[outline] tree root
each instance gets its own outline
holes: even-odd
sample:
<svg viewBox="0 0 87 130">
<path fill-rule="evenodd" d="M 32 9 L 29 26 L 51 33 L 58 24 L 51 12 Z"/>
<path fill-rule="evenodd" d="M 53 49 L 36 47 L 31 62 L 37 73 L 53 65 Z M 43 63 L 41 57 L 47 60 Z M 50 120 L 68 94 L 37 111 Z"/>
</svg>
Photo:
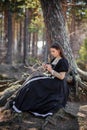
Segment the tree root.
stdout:
<svg viewBox="0 0 87 130">
<path fill-rule="evenodd" d="M 82 80 L 87 81 L 87 72 L 84 71 L 79 68 L 77 68 L 77 70 Z"/>
<path fill-rule="evenodd" d="M 49 124 L 54 125 L 52 126 L 56 126 L 56 121 L 52 116 L 48 116 L 45 120 L 45 121 L 42 126 L 42 130 L 45 130 L 45 127 Z"/>
<path fill-rule="evenodd" d="M 15 85 L 14 87 L 14 85 L 5 90 L 4 91 L 2 94 L 2 96 L 0 98 L 0 106 L 6 105 L 4 104 L 6 103 L 8 98 L 12 96 L 21 86 L 22 85 L 17 84 L 19 85 Z"/>
<path fill-rule="evenodd" d="M 51 116 L 48 116 L 45 120 L 44 124 L 42 126 L 42 130 L 45 130 L 46 126 L 49 124 L 53 125 L 55 128 L 57 124 L 57 120 L 61 119 L 64 120 L 69 120 L 70 116 L 72 118 L 76 118 L 78 116 L 73 113 L 71 113 L 66 110 L 61 108 L 60 110 L 59 108 L 59 111 L 53 114 L 55 115 Z"/>
<path fill-rule="evenodd" d="M 79 87 L 83 88 L 82 89 L 87 91 L 87 84 L 81 81 L 78 82 Z"/>
</svg>

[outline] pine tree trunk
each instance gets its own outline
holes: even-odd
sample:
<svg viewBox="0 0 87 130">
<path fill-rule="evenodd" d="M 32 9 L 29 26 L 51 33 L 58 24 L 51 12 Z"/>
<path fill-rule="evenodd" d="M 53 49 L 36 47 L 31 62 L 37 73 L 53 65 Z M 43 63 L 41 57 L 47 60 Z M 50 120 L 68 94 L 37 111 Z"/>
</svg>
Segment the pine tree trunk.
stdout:
<svg viewBox="0 0 87 130">
<path fill-rule="evenodd" d="M 4 36 L 5 41 L 5 45 L 7 48 L 7 39 L 8 27 L 8 11 L 6 9 L 4 12 L 4 30 L 5 38 Z"/>
<path fill-rule="evenodd" d="M 72 7 L 71 12 L 70 20 L 71 22 L 69 27 L 70 33 L 70 42 L 72 50 L 74 56 L 76 57 L 76 51 L 77 49 L 75 48 L 79 48 L 75 46 L 77 46 L 76 43 L 77 39 L 75 38 L 77 37 L 75 33 L 76 33 L 76 20 L 75 22 L 76 18 L 76 12 L 75 7 Z M 75 4 L 76 1 L 74 0 L 72 0 L 72 4 Z"/>
<path fill-rule="evenodd" d="M 10 10 L 8 10 L 8 26 L 7 39 L 8 37 L 7 49 L 6 62 L 8 64 L 12 64 L 12 44 L 13 40 L 12 35 L 12 12 L 11 14 Z"/>
<path fill-rule="evenodd" d="M 38 32 L 36 32 L 35 35 L 35 58 L 37 58 L 37 50 L 38 52 L 37 48 L 38 49 L 37 45 L 38 39 Z"/>
<path fill-rule="evenodd" d="M 29 32 L 29 42 L 28 46 L 29 56 L 30 58 L 31 46 L 31 32 Z"/>
<path fill-rule="evenodd" d="M 23 24 L 21 20 L 20 19 L 19 26 L 19 32 L 18 30 L 19 37 L 18 35 L 19 38 L 17 43 L 18 53 L 18 60 L 17 58 L 18 62 L 22 62 L 22 44 L 23 40 L 22 42 L 23 37 L 22 39 L 23 33 L 22 35 L 23 30 L 22 32 L 23 27 L 22 23 Z"/>
<path fill-rule="evenodd" d="M 61 45 L 67 58 L 68 59 L 70 64 L 70 68 L 77 72 L 76 65 L 72 52 L 69 42 L 69 40 L 67 34 L 65 25 L 64 16 L 62 12 L 61 3 L 61 1 L 59 0 L 40 0 L 43 12 L 45 24 L 47 29 L 48 38 L 49 40 L 48 39 L 49 44 L 57 42 L 57 43 Z"/>
<path fill-rule="evenodd" d="M 35 32 L 33 32 L 32 35 L 32 57 L 35 57 Z"/>
<path fill-rule="evenodd" d="M 24 43 L 23 56 L 23 63 L 26 64 L 27 64 L 27 52 L 28 48 L 29 34 L 28 30 L 29 22 L 29 10 L 27 9 L 25 10 L 25 14 L 24 27 Z"/>
<path fill-rule="evenodd" d="M 12 16 L 12 37 L 13 35 L 12 39 L 13 38 L 12 42 L 13 40 L 12 45 L 12 50 L 13 48 L 12 53 L 13 55 L 12 60 L 14 64 L 17 60 L 17 44 L 15 38 L 16 40 L 16 34 L 15 36 L 16 32 L 16 27 L 15 16 L 15 12 Z"/>
</svg>

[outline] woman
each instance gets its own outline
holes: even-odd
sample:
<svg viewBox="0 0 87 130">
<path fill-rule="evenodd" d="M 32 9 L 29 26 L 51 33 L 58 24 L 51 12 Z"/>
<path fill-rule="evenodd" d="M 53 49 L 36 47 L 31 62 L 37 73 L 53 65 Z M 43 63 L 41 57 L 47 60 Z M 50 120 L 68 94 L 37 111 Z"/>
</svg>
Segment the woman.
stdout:
<svg viewBox="0 0 87 130">
<path fill-rule="evenodd" d="M 42 116 L 44 117 L 48 115 L 52 115 L 52 114 L 60 109 L 60 108 L 65 107 L 68 96 L 68 88 L 65 79 L 66 72 L 68 71 L 68 62 L 66 58 L 64 56 L 61 47 L 57 44 L 56 43 L 52 45 L 50 49 L 51 54 L 54 58 L 51 62 L 51 64 L 47 64 L 43 65 L 44 67 L 50 74 L 49 76 L 42 76 L 34 77 L 28 81 L 26 83 L 24 87 L 17 93 L 16 97 L 13 102 L 12 108 L 17 112 L 20 113 L 25 111 L 33 113 L 33 114 L 38 116 Z"/>
</svg>

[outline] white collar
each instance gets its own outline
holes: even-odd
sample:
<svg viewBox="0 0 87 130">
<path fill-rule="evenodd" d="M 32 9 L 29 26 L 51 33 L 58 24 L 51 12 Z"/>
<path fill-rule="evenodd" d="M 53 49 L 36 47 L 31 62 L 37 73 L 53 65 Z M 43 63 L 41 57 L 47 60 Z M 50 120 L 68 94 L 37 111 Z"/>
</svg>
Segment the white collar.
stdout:
<svg viewBox="0 0 87 130">
<path fill-rule="evenodd" d="M 61 58 L 62 57 L 59 58 L 58 56 L 57 59 L 56 57 L 52 63 L 52 65 L 56 65 Z"/>
</svg>

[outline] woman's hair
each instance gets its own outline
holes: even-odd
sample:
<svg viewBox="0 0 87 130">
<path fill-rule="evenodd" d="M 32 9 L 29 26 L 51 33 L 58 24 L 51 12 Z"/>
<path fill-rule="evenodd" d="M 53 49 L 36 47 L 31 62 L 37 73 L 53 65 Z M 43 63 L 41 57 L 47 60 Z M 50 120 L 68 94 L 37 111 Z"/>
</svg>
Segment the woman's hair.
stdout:
<svg viewBox="0 0 87 130">
<path fill-rule="evenodd" d="M 60 53 L 61 57 L 65 57 L 62 47 L 57 43 L 53 43 L 55 44 L 52 44 L 50 48 L 53 48 L 57 50 L 60 50 Z"/>
</svg>

